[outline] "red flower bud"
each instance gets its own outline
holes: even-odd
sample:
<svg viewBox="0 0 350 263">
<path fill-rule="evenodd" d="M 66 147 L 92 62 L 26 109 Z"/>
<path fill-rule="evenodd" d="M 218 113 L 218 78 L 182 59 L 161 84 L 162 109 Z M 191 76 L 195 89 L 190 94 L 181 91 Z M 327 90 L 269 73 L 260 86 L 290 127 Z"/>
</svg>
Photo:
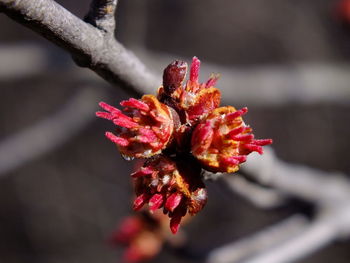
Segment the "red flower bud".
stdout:
<svg viewBox="0 0 350 263">
<path fill-rule="evenodd" d="M 140 217 L 130 216 L 125 218 L 124 218 L 119 227 L 112 235 L 110 239 L 111 244 L 118 243 L 122 243 L 124 244 L 129 242 L 140 232 L 144 225 Z"/>
<path fill-rule="evenodd" d="M 201 163 L 206 169 L 215 172 L 236 172 L 239 168 L 239 164 L 246 161 L 247 155 L 254 151 L 262 154 L 263 152 L 262 146 L 273 143 L 271 139 L 259 140 L 254 139 L 251 128 L 245 124 L 241 116 L 247 112 L 247 107 L 237 111 L 234 107 L 227 106 L 218 108 L 208 115 L 195 129 L 192 135 L 192 139 L 191 143 L 192 149 L 192 153 Z"/>
<path fill-rule="evenodd" d="M 125 108 L 122 111 L 103 102 L 99 105 L 107 112 L 98 112 L 95 114 L 99 117 L 107 119 L 113 122 L 117 126 L 115 134 L 106 131 L 106 137 L 116 144 L 123 155 L 127 157 L 146 158 L 160 153 L 167 145 L 171 139 L 174 127 L 173 120 L 173 111 L 170 110 L 169 107 L 159 102 L 155 96 L 151 95 L 144 95 L 141 100 L 131 99 L 119 103 Z"/>
<path fill-rule="evenodd" d="M 221 97 L 220 91 L 214 87 L 220 75 L 212 75 L 206 83 L 199 83 L 200 60 L 196 57 L 193 57 L 190 72 L 190 77 L 181 95 L 180 99 L 180 103 L 181 107 L 185 110 L 188 116 L 189 121 L 192 123 L 202 118 L 213 110 L 218 107 L 220 103 Z"/>
<path fill-rule="evenodd" d="M 218 75 L 212 75 L 206 83 L 199 83 L 200 60 L 194 56 L 191 66 L 189 79 L 183 87 L 183 84 L 187 69 L 187 63 L 180 61 L 175 61 L 168 66 L 164 71 L 163 80 L 163 86 L 158 91 L 158 97 L 160 101 L 172 107 L 177 110 L 184 123 L 190 122 L 192 124 L 203 117 L 214 109 L 218 107 L 220 103 L 220 91 L 214 87 L 218 79 Z"/>
<path fill-rule="evenodd" d="M 183 196 L 182 195 L 182 194 L 176 192 L 176 193 L 171 194 L 167 199 L 165 204 L 165 208 L 169 211 L 172 212 L 177 208 L 181 201 Z"/>
<path fill-rule="evenodd" d="M 124 245 L 126 248 L 123 254 L 123 262 L 128 263 L 133 263 L 142 262 L 150 259 L 156 256 L 159 252 L 165 240 L 165 235 L 163 234 L 162 221 L 162 217 L 155 217 L 151 215 L 143 213 L 134 216 L 130 216 L 124 219 L 116 230 L 112 234 L 111 238 L 109 240 L 112 245 Z"/>
<path fill-rule="evenodd" d="M 186 76 L 187 68 L 187 63 L 183 61 L 177 61 L 177 60 L 166 66 L 168 67 L 164 70 L 163 77 L 163 84 L 164 92 L 170 96 L 172 96 L 174 92 L 182 92 L 178 90 L 180 89 L 181 91 L 183 83 Z"/>
<path fill-rule="evenodd" d="M 200 166 L 193 165 L 193 162 L 188 162 L 182 159 L 173 159 L 161 155 L 146 162 L 146 165 L 132 175 L 135 179 L 135 188 L 137 196 L 134 202 L 134 209 L 139 210 L 142 206 L 148 202 L 150 211 L 154 211 L 159 208 L 163 208 L 164 213 L 167 213 L 171 219 L 170 224 L 172 232 L 176 233 L 182 218 L 187 212 L 193 215 L 199 212 L 205 206 L 207 199 L 207 193 L 201 180 L 200 170 Z M 154 172 L 151 173 L 144 173 L 145 170 Z"/>
</svg>

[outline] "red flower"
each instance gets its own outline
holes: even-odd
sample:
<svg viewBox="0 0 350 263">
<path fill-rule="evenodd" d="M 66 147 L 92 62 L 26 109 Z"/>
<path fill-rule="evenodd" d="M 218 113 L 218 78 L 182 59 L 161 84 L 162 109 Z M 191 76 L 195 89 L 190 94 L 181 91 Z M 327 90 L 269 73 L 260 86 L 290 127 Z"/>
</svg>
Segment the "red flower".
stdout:
<svg viewBox="0 0 350 263">
<path fill-rule="evenodd" d="M 182 218 L 187 214 L 193 215 L 199 212 L 207 202 L 207 193 L 201 176 L 202 168 L 214 172 L 236 172 L 239 168 L 239 164 L 246 161 L 247 155 L 254 151 L 263 154 L 262 146 L 273 143 L 271 139 L 259 140 L 255 139 L 251 128 L 245 124 L 241 116 L 247 112 L 247 107 L 237 111 L 234 107 L 229 106 L 218 108 L 220 103 L 220 91 L 214 87 L 218 79 L 218 75 L 212 75 L 206 83 L 199 83 L 200 61 L 194 56 L 190 70 L 189 79 L 185 82 L 187 64 L 182 61 L 174 61 L 164 70 L 163 79 L 163 85 L 159 88 L 157 98 L 152 95 L 144 95 L 141 100 L 131 99 L 121 102 L 123 110 L 119 110 L 101 101 L 100 106 L 107 112 L 96 112 L 97 116 L 110 120 L 117 126 L 115 133 L 107 132 L 106 137 L 116 144 L 123 155 L 129 157 L 148 158 L 143 166 L 136 172 L 132 174 L 135 182 L 135 191 L 137 196 L 134 202 L 134 209 L 139 210 L 147 203 L 151 212 L 162 208 L 164 213 L 170 217 L 170 228 L 173 233 L 177 232 Z"/>
<path fill-rule="evenodd" d="M 337 2 L 336 9 L 336 18 L 337 18 L 341 21 L 348 25 L 350 24 L 350 1 L 348 0 L 341 0 Z"/>
<path fill-rule="evenodd" d="M 238 171 L 240 163 L 245 162 L 248 154 L 255 151 L 261 154 L 263 153 L 262 146 L 273 143 L 271 139 L 258 140 L 254 139 L 251 128 L 245 124 L 241 116 L 249 110 L 245 108 L 237 110 L 233 107 L 227 106 L 218 108 L 208 115 L 195 129 L 192 135 L 192 139 L 191 143 L 192 147 L 192 153 L 202 164 L 207 170 L 215 172 L 228 172 L 232 173 Z"/>
<path fill-rule="evenodd" d="M 142 214 L 140 215 L 130 216 L 124 219 L 113 233 L 109 241 L 113 245 L 119 245 L 121 244 L 126 246 L 123 257 L 123 262 L 130 263 L 135 263 L 150 259 L 154 257 L 158 254 L 162 247 L 165 240 L 161 223 L 161 218 L 153 217 L 147 214 Z"/>
<path fill-rule="evenodd" d="M 191 64 L 189 81 L 183 86 L 184 79 L 186 75 L 187 67 L 187 63 L 180 61 L 175 61 L 168 66 L 164 71 L 163 78 L 163 86 L 158 91 L 158 98 L 163 102 L 177 110 L 184 123 L 194 123 L 219 106 L 221 95 L 219 90 L 214 87 L 219 77 L 218 75 L 212 75 L 206 83 L 199 83 L 200 60 L 196 57 L 194 57 Z"/>
<path fill-rule="evenodd" d="M 205 206 L 207 199 L 207 193 L 204 185 L 201 179 L 201 167 L 192 162 L 188 162 L 188 160 L 178 158 L 174 159 L 161 155 L 153 159 L 146 162 L 145 165 L 132 175 L 135 181 L 135 189 L 137 197 L 134 202 L 133 210 L 140 210 L 147 202 L 151 212 L 163 207 L 163 212 L 170 217 L 170 228 L 173 233 L 177 232 L 182 218 L 188 212 L 191 216 L 197 213 Z"/>
<path fill-rule="evenodd" d="M 113 122 L 117 126 L 116 131 L 116 135 L 110 132 L 106 132 L 106 137 L 116 144 L 123 155 L 128 157 L 145 158 L 158 154 L 165 148 L 171 139 L 174 127 L 173 117 L 172 110 L 167 106 L 159 102 L 155 96 L 151 95 L 144 95 L 141 100 L 131 99 L 119 103 L 124 107 L 123 112 L 103 102 L 99 105 L 108 112 L 98 112 L 95 114 L 99 117 L 107 119 Z"/>
</svg>

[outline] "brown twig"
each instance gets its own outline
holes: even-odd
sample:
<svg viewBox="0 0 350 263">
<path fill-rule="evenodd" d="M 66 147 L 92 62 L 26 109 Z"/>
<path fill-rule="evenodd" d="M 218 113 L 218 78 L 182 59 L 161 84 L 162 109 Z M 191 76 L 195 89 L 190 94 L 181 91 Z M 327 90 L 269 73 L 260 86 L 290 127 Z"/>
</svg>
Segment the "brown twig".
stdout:
<svg viewBox="0 0 350 263">
<path fill-rule="evenodd" d="M 138 94 L 143 94 L 144 89 L 149 90 L 154 90 L 160 85 L 160 80 L 147 70 L 141 61 L 131 52 L 112 37 L 105 32 L 115 26 L 111 21 L 115 8 L 114 4 L 105 6 L 108 11 L 106 16 L 93 16 L 93 14 L 100 14 L 100 10 L 103 5 L 97 5 L 97 11 L 90 11 L 90 21 L 95 21 L 98 27 L 95 27 L 90 24 L 83 21 L 52 0 L 38 0 L 34 1 L 22 0 L 0 0 L 0 11 L 3 12 L 11 18 L 38 33 L 66 50 L 71 54 L 78 65 L 83 67 L 87 67 L 94 71 L 106 80 L 114 84 L 119 84 L 130 93 Z M 95 1 L 94 3 L 111 2 L 116 3 L 115 1 Z M 108 9 L 106 6 L 113 6 Z"/>
</svg>

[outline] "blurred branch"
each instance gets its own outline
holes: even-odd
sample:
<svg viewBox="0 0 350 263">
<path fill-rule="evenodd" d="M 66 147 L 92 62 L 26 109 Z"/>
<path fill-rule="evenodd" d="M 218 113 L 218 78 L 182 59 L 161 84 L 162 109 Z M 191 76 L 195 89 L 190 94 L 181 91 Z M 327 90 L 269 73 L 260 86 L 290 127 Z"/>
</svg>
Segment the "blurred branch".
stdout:
<svg viewBox="0 0 350 263">
<path fill-rule="evenodd" d="M 350 200 L 350 183 L 344 174 L 336 173 L 326 172 L 301 165 L 287 163 L 277 158 L 272 148 L 266 147 L 263 155 L 259 155 L 254 153 L 250 155 L 247 162 L 242 166 L 242 170 L 258 182 L 262 184 L 279 190 L 285 193 L 313 203 L 321 205 L 335 205 L 344 200 Z"/>
<path fill-rule="evenodd" d="M 337 221 L 340 216 L 340 222 L 344 219 L 342 214 L 337 213 L 335 214 L 330 214 L 323 218 L 319 218 L 307 227 L 306 227 L 296 235 L 292 235 L 287 242 L 282 242 L 276 246 L 268 248 L 255 256 L 245 261 L 245 263 L 264 263 L 269 262 L 269 263 L 292 262 L 303 258 L 339 238 L 339 230 Z M 348 221 L 350 218 L 350 212 L 346 216 Z M 349 209 L 349 207 L 344 209 Z"/>
<path fill-rule="evenodd" d="M 94 119 L 93 113 L 96 109 L 96 98 L 100 97 L 103 93 L 98 90 L 90 88 L 84 88 L 73 97 L 56 113 L 8 138 L 3 139 L 0 143 L 0 176 L 5 176 L 9 172 L 42 155 L 54 149 L 80 132 L 89 123 Z"/>
<path fill-rule="evenodd" d="M 263 187 L 260 185 L 253 183 L 249 181 L 239 174 L 235 174 L 233 175 L 229 175 L 221 177 L 219 182 L 221 182 L 226 186 L 227 186 L 233 191 L 246 199 L 258 207 L 262 209 L 270 209 L 275 208 L 284 204 L 286 200 L 286 196 L 281 192 L 275 189 L 267 188 Z"/>
<path fill-rule="evenodd" d="M 88 17 L 95 21 L 97 26 L 101 27 L 102 29 L 93 26 L 83 21 L 52 0 L 38 0 L 34 1 L 20 0 L 0 0 L 0 12 L 4 12 L 6 15 L 25 26 L 31 29 L 68 51 L 79 66 L 90 68 L 106 80 L 114 84 L 122 84 L 122 88 L 126 88 L 129 93 L 140 94 L 144 93 L 144 89 L 151 90 L 159 86 L 160 82 L 154 75 L 150 73 L 138 58 L 131 52 L 125 48 L 105 31 L 111 29 L 114 25 L 111 20 L 115 10 L 116 1 L 94 1 L 93 6 L 97 7 L 96 11 L 90 9 Z M 106 7 L 105 15 L 100 16 L 102 8 Z"/>
<path fill-rule="evenodd" d="M 18 79 L 27 77 L 39 74 L 44 71 L 47 67 L 48 57 L 45 53 L 43 49 L 35 45 L 28 44 L 22 45 L 14 44 L 8 45 L 0 45 L 0 81 L 6 81 L 14 79 L 18 80 Z M 2 88 L 6 85 L 0 85 L 0 88 Z"/>
<path fill-rule="evenodd" d="M 243 69 L 204 62 L 201 68 L 201 76 L 204 78 L 212 72 L 221 72 L 221 77 L 217 85 L 222 92 L 223 102 L 238 103 L 248 105 L 284 105 L 291 102 L 300 103 L 344 103 L 350 100 L 350 94 L 348 86 L 350 82 L 350 64 L 344 64 L 327 65 L 317 64 L 301 64 L 293 67 L 263 66 Z M 40 70 L 47 69 L 47 64 L 51 65 L 56 62 L 51 60 L 55 55 L 49 56 L 46 50 L 37 46 L 21 45 L 8 46 L 4 45 L 0 46 L 0 55 L 2 63 L 0 65 L 0 78 L 5 79 L 18 78 L 18 75 L 23 76 L 40 72 Z M 158 53 L 147 50 L 135 49 L 136 54 L 151 68 L 156 71 L 157 75 L 161 76 L 162 68 L 175 58 L 187 60 L 174 55 Z M 68 68 L 65 62 L 63 70 L 77 76 L 83 80 L 92 81 L 102 81 L 97 75 L 77 67 L 72 68 Z M 150 85 L 143 88 L 143 93 L 150 94 L 154 93 L 159 85 L 153 86 Z M 17 57 L 21 59 L 12 59 Z"/>
<path fill-rule="evenodd" d="M 324 172 L 304 166 L 286 163 L 278 159 L 271 148 L 266 147 L 264 155 L 260 156 L 256 154 L 252 154 L 246 164 L 242 165 L 242 170 L 258 183 L 276 190 L 284 195 L 289 195 L 309 202 L 314 204 L 316 213 L 311 223 L 302 225 L 302 231 L 295 229 L 296 231 L 287 235 L 288 238 L 282 241 L 279 239 L 280 235 L 265 235 L 263 230 L 261 235 L 254 235 L 245 239 L 220 248 L 215 249 L 209 253 L 208 262 L 232 263 L 237 261 L 248 263 L 268 263 L 292 262 L 296 261 L 336 240 L 340 240 L 344 238 L 348 238 L 350 234 L 350 180 L 344 175 L 336 173 L 330 173 Z M 225 179 L 233 189 L 254 203 L 258 203 L 255 197 L 251 198 L 247 193 L 260 195 L 256 188 L 251 185 L 247 188 L 246 181 L 243 185 L 241 181 L 233 181 L 230 179 Z M 265 236 L 271 238 L 264 241 L 264 250 L 254 250 Z M 251 251 L 244 254 L 248 257 L 241 261 L 243 257 L 238 257 L 237 251 Z M 242 185 L 248 192 L 242 194 L 243 190 L 239 189 Z M 271 227 L 279 229 L 278 225 Z M 282 236 L 284 230 L 281 228 Z"/>
<path fill-rule="evenodd" d="M 209 263 L 222 263 L 241 262 L 253 254 L 255 254 L 273 246 L 275 246 L 279 243 L 288 240 L 292 236 L 303 231 L 307 225 L 307 220 L 304 216 L 300 215 L 295 215 L 287 219 L 250 236 L 237 241 L 230 244 L 225 245 L 210 252 L 209 256 L 206 262 Z"/>
<path fill-rule="evenodd" d="M 284 105 L 291 102 L 298 103 L 312 103 L 325 102 L 348 103 L 350 96 L 349 88 L 350 78 L 349 72 L 350 68 L 350 64 L 296 64 L 291 66 L 287 65 L 256 66 L 240 68 L 236 66 L 224 65 L 204 61 L 201 65 L 201 75 L 204 79 L 212 73 L 220 73 L 220 78 L 217 85 L 222 93 L 222 98 L 225 103 L 237 103 L 247 105 L 251 104 L 258 105 Z M 157 75 L 161 75 L 161 71 L 170 61 L 174 60 L 174 55 L 160 52 L 153 52 L 139 47 L 133 49 L 136 55 L 142 59 L 151 69 L 158 69 Z M 190 61 L 190 58 L 184 58 L 177 55 L 176 59 Z"/>
</svg>

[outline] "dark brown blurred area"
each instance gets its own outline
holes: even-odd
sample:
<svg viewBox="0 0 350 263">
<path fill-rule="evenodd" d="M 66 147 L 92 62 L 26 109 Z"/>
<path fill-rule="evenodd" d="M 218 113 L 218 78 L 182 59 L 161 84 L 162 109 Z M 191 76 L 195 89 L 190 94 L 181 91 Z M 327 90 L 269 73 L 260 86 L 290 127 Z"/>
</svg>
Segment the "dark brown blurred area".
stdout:
<svg viewBox="0 0 350 263">
<path fill-rule="evenodd" d="M 73 96 L 86 87 L 104 91 L 96 97 L 96 108 L 91 111 L 91 121 L 77 134 L 51 151 L 0 175 L 0 262 L 67 263 L 120 262 L 122 249 L 111 248 L 106 241 L 122 218 L 131 213 L 132 188 L 129 175 L 135 165 L 122 159 L 113 145 L 104 138 L 103 132 L 112 128 L 108 123 L 94 118 L 98 102 L 104 100 L 115 105 L 128 95 L 100 80 L 86 69 L 80 69 L 72 63 L 69 54 L 0 13 L 0 148 L 1 141 L 53 114 Z M 204 65 L 208 62 L 244 70 L 269 66 L 294 68 L 301 64 L 337 66 L 350 64 L 350 30 L 335 18 L 334 9 L 337 1 L 323 0 L 308 1 L 304 0 L 236 0 L 232 1 L 216 0 L 155 0 L 149 1 L 121 0 L 117 12 L 117 38 L 127 47 L 140 47 L 153 52 L 172 54 L 173 58 L 198 56 Z M 350 93 L 341 103 L 336 101 L 309 103 L 295 101 L 283 104 L 247 104 L 241 100 L 237 106 L 249 106 L 249 112 L 245 119 L 254 129 L 258 138 L 274 138 L 273 146 L 280 158 L 290 162 L 300 163 L 328 171 L 340 171 L 350 174 L 349 150 L 350 146 L 350 103 L 346 102 Z M 293 200 L 289 204 L 274 210 L 262 211 L 216 182 L 208 182 L 209 201 L 205 209 L 194 218 L 192 223 L 183 228 L 189 233 L 189 245 L 187 255 L 182 257 L 170 249 L 165 250 L 151 262 L 203 262 L 199 256 L 210 249 L 253 233 L 296 212 L 312 213 L 312 208 L 299 200 Z M 302 260 L 309 263 L 350 262 L 350 242 L 337 243 Z M 56 1 L 81 18 L 89 8 L 89 1 L 75 1 L 62 0 Z M 231 83 L 234 94 L 235 83 Z"/>
</svg>

